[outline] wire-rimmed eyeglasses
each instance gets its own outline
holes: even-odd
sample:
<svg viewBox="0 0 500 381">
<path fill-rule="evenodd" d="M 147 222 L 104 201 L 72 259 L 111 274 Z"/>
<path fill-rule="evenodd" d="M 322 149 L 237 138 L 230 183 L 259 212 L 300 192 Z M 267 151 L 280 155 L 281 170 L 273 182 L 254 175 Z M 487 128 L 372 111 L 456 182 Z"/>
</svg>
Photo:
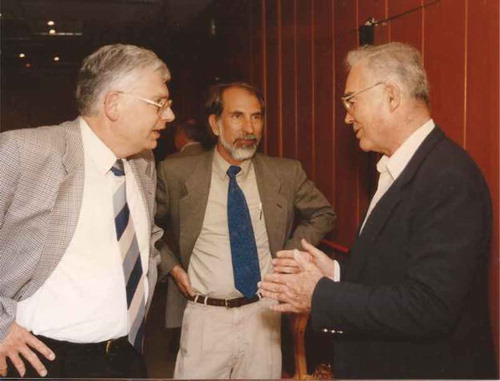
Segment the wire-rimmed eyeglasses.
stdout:
<svg viewBox="0 0 500 381">
<path fill-rule="evenodd" d="M 342 96 L 341 100 L 347 112 L 352 114 L 354 111 L 354 104 L 352 101 L 353 98 L 358 95 L 364 92 L 377 86 L 385 83 L 384 81 L 380 81 L 376 83 L 351 94 Z"/>
<path fill-rule="evenodd" d="M 163 99 L 159 102 L 158 102 L 145 98 L 126 92 L 122 91 L 117 91 L 117 92 L 122 94 L 131 96 L 144 102 L 155 106 L 158 108 L 158 114 L 160 114 L 172 106 L 172 102 L 173 103 L 171 99 Z"/>
</svg>

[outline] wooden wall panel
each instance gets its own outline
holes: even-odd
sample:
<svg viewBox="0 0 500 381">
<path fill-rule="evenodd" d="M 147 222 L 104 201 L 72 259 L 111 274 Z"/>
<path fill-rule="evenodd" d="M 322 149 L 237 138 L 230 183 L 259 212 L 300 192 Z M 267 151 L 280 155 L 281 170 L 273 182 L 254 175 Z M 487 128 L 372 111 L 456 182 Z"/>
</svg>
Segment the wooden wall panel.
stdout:
<svg viewBox="0 0 500 381">
<path fill-rule="evenodd" d="M 494 215 L 490 279 L 490 303 L 491 303 L 493 335 L 498 353 L 499 329 L 499 235 L 500 231 L 499 222 L 499 94 L 498 86 L 499 82 L 499 3 L 495 0 L 485 0 L 481 1 L 467 0 L 467 31 L 466 40 L 467 54 L 466 63 L 467 67 L 466 76 L 466 111 L 465 146 L 482 170 L 489 185 L 493 201 Z"/>
<path fill-rule="evenodd" d="M 281 149 L 281 144 L 280 140 L 281 132 L 281 106 L 280 71 L 280 20 L 279 16 L 280 10 L 280 0 L 266 0 L 262 2 L 265 6 L 265 50 L 266 64 L 265 74 L 266 124 L 265 133 L 265 152 L 273 156 L 279 156 Z"/>
<path fill-rule="evenodd" d="M 307 174 L 311 176 L 313 171 L 312 142 L 313 127 L 312 123 L 313 117 L 313 92 L 312 83 L 313 81 L 312 64 L 313 29 L 311 24 L 312 20 L 312 9 L 310 0 L 297 0 L 296 7 L 296 15 L 297 39 L 296 43 L 297 49 L 297 73 L 296 80 L 298 112 L 297 116 L 298 130 L 298 153 L 297 157 L 301 162 Z"/>
<path fill-rule="evenodd" d="M 463 79 L 465 75 L 466 30 L 465 19 L 466 0 L 443 0 L 438 3 L 431 5 L 425 9 L 424 38 L 424 63 L 427 71 L 431 94 L 432 114 L 435 122 L 440 125 L 449 137 L 459 144 L 464 145 L 465 83 Z M 447 19 L 447 27 L 443 28 L 441 24 L 443 19 Z"/>
<path fill-rule="evenodd" d="M 281 37 L 281 72 L 282 94 L 282 148 L 282 156 L 292 158 L 297 157 L 297 146 L 298 142 L 297 117 L 298 108 L 296 103 L 297 99 L 296 86 L 296 25 L 295 21 L 296 13 L 296 0 L 286 0 L 281 2 L 281 24 L 282 28 Z"/>
<path fill-rule="evenodd" d="M 315 118 L 314 123 L 314 138 L 313 145 L 314 159 L 313 176 L 318 187 L 332 203 L 333 202 L 334 192 L 334 181 L 335 177 L 333 172 L 335 147 L 334 138 L 334 116 L 332 108 L 334 102 L 333 85 L 334 81 L 333 42 L 333 2 L 329 0 L 315 0 L 314 5 L 314 99 Z"/>
<path fill-rule="evenodd" d="M 249 39 L 250 37 L 250 46 L 251 52 L 249 61 L 251 66 L 250 75 L 250 80 L 253 85 L 264 91 L 264 45 L 263 40 L 264 36 L 263 25 L 263 16 L 262 3 L 259 1 L 251 1 L 250 4 L 249 16 L 250 32 Z"/>
<path fill-rule="evenodd" d="M 345 81 L 347 73 L 344 67 L 344 60 L 347 52 L 357 46 L 357 33 L 352 33 L 356 28 L 356 12 L 349 1 L 336 1 L 334 10 L 335 18 L 334 28 L 335 42 L 334 60 L 336 65 L 335 76 L 335 92 L 334 96 L 335 114 L 335 156 L 334 160 L 335 172 L 335 186 L 336 192 L 334 205 L 337 215 L 337 223 L 334 235 L 338 242 L 348 246 L 352 244 L 358 227 L 360 210 L 359 206 L 358 175 L 358 163 L 361 157 L 357 146 L 357 142 L 351 127 L 344 123 L 345 111 L 340 100 L 344 92 Z"/>
<path fill-rule="evenodd" d="M 418 10 L 413 12 L 406 14 L 391 21 L 390 30 L 390 40 L 395 41 L 404 42 L 416 47 L 422 52 L 423 51 L 422 44 L 422 20 L 423 10 Z M 389 0 L 389 15 L 398 13 L 394 9 L 400 9 L 402 2 L 398 0 Z"/>
</svg>

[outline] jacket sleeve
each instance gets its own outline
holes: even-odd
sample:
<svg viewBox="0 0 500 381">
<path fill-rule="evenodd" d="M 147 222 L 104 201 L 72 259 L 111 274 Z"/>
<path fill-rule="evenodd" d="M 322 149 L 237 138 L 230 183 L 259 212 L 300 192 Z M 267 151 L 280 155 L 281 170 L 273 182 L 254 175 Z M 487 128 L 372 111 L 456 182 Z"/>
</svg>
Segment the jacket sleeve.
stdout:
<svg viewBox="0 0 500 381">
<path fill-rule="evenodd" d="M 301 248 L 300 240 L 303 238 L 312 244 L 317 245 L 324 236 L 332 230 L 336 216 L 331 205 L 325 197 L 307 177 L 299 161 L 294 161 L 293 176 L 295 183 L 294 207 L 297 217 L 299 218 L 298 223 L 291 237 L 287 242 L 285 246 L 286 249 Z"/>
<path fill-rule="evenodd" d="M 157 171 L 157 186 L 156 199 L 157 203 L 156 220 L 156 224 L 165 229 L 168 223 L 169 207 L 169 196 L 166 172 L 167 168 L 162 161 L 158 166 Z M 172 269 L 172 268 L 180 263 L 179 259 L 177 258 L 171 245 L 164 234 L 161 239 L 157 241 L 156 246 L 159 251 L 161 259 L 159 270 L 159 280 L 164 279 Z"/>
<path fill-rule="evenodd" d="M 491 212 L 488 194 L 484 184 L 453 170 L 447 170 L 412 195 L 412 200 L 406 200 L 405 208 L 411 211 L 402 224 L 408 224 L 408 237 L 405 244 L 400 246 L 397 254 L 404 258 L 405 266 L 399 269 L 401 275 L 398 280 L 380 280 L 376 283 L 356 280 L 336 282 L 324 278 L 319 281 L 313 294 L 311 316 L 314 329 L 332 329 L 350 334 L 384 338 L 434 338 L 448 335 L 454 328 L 466 304 L 481 293 L 474 293 L 486 276 L 486 272 L 480 274 L 486 268 L 491 224 Z M 380 256 L 382 248 L 376 238 L 367 245 L 365 255 Z M 387 274 L 391 264 L 380 261 L 379 274 Z M 384 232 L 384 240 L 397 239 L 398 232 Z"/>
<path fill-rule="evenodd" d="M 16 306 L 17 304 L 8 288 L 8 284 L 5 284 L 6 273 L 13 271 L 13 266 L 15 266 L 15 259 L 11 258 L 6 258 L 2 249 L 5 246 L 2 240 L 6 239 L 4 225 L 8 217 L 10 205 L 16 191 L 19 178 L 19 155 L 16 142 L 9 134 L 4 133 L 0 135 L 0 342 L 4 339 L 11 324 L 15 319 Z"/>
</svg>

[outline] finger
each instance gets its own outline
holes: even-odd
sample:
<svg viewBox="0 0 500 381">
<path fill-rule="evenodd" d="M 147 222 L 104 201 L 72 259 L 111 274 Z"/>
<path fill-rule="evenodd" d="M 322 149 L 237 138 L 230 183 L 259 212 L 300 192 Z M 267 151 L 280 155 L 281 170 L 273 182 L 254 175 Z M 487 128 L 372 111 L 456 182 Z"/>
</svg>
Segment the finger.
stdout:
<svg viewBox="0 0 500 381">
<path fill-rule="evenodd" d="M 280 283 L 282 284 L 286 283 L 286 278 L 291 275 L 286 274 L 272 273 L 268 273 L 263 276 L 263 281 L 276 283 Z"/>
<path fill-rule="evenodd" d="M 272 292 L 267 290 L 261 289 L 259 289 L 259 293 L 261 294 L 263 298 L 270 299 L 274 300 L 279 301 L 279 294 L 275 292 Z"/>
<path fill-rule="evenodd" d="M 294 253 L 293 255 L 294 250 L 281 250 L 276 253 L 276 257 L 279 258 L 293 258 Z"/>
<path fill-rule="evenodd" d="M 272 260 L 273 267 L 274 266 L 298 266 L 298 264 L 294 258 L 293 257 L 291 258 L 276 258 Z"/>
<path fill-rule="evenodd" d="M 40 353 L 46 358 L 51 361 L 53 361 L 56 357 L 53 351 L 44 343 L 36 337 L 30 333 L 28 333 L 28 337 L 26 341 L 29 346 L 33 348 Z"/>
<path fill-rule="evenodd" d="M 267 291 L 278 293 L 280 292 L 284 292 L 287 287 L 285 285 L 273 282 L 266 281 L 262 281 L 258 283 L 258 287 L 262 290 Z"/>
<path fill-rule="evenodd" d="M 270 306 L 271 309 L 277 312 L 284 313 L 290 313 L 290 312 L 294 313 L 299 312 L 294 306 L 288 303 L 282 303 L 278 304 L 274 304 Z"/>
<path fill-rule="evenodd" d="M 305 269 L 309 268 L 314 265 L 304 257 L 301 253 L 302 252 L 297 251 L 295 254 L 295 259 L 301 268 L 305 270 Z"/>
<path fill-rule="evenodd" d="M 23 377 L 26 371 L 25 365 L 21 358 L 20 357 L 17 352 L 16 353 L 10 354 L 8 356 L 10 359 L 12 363 L 17 370 L 20 376 Z"/>
<path fill-rule="evenodd" d="M 294 274 L 301 272 L 301 268 L 297 266 L 273 266 L 273 270 L 275 273 Z"/>
<path fill-rule="evenodd" d="M 307 240 L 303 239 L 301 241 L 302 246 L 313 258 L 320 259 L 326 257 L 326 254 L 321 251 L 314 246 L 310 244 Z"/>
<path fill-rule="evenodd" d="M 21 353 L 23 356 L 31 365 L 37 372 L 41 377 L 45 377 L 47 375 L 47 371 L 45 367 L 34 352 L 27 347 L 23 347 L 21 350 Z"/>
<path fill-rule="evenodd" d="M 0 356 L 0 376 L 2 377 L 6 377 L 7 375 L 7 364 L 6 359 L 3 355 L 1 358 Z"/>
</svg>

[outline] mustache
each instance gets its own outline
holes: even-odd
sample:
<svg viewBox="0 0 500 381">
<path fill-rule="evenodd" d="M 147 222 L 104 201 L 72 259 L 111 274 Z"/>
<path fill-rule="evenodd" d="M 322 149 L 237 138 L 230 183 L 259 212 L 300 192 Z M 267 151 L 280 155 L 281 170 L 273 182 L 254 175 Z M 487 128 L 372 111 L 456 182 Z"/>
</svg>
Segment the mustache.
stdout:
<svg viewBox="0 0 500 381">
<path fill-rule="evenodd" d="M 246 134 L 241 136 L 236 139 L 235 140 L 235 141 L 242 140 L 258 140 L 259 138 L 260 137 L 254 134 Z"/>
</svg>

